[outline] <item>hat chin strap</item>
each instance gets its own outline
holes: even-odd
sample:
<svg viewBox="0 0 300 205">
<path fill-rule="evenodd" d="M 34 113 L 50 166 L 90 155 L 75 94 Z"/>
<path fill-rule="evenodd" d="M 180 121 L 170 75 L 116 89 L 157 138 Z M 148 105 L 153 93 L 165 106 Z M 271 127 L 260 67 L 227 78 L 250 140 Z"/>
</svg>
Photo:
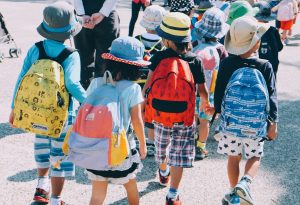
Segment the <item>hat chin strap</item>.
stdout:
<svg viewBox="0 0 300 205">
<path fill-rule="evenodd" d="M 104 81 L 106 84 L 110 84 L 115 85 L 115 81 L 114 83 L 111 72 L 107 70 L 107 72 L 106 70 L 103 76 Z"/>
</svg>

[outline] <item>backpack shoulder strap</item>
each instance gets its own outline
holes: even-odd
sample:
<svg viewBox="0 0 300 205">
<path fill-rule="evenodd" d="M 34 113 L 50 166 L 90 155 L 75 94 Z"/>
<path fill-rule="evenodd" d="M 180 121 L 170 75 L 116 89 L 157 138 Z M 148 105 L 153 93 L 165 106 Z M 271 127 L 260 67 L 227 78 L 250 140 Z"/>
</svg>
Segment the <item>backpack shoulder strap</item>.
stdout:
<svg viewBox="0 0 300 205">
<path fill-rule="evenodd" d="M 37 46 L 37 47 L 39 51 L 39 55 L 38 60 L 43 59 L 50 59 L 48 55 L 47 57 L 47 55 L 44 48 L 43 43 L 43 41 L 41 41 L 34 44 Z"/>
<path fill-rule="evenodd" d="M 62 64 L 69 56 L 70 55 L 77 50 L 72 48 L 66 47 L 68 48 L 66 48 L 55 58 L 55 62 L 56 60 L 59 64 L 63 65 Z"/>
</svg>

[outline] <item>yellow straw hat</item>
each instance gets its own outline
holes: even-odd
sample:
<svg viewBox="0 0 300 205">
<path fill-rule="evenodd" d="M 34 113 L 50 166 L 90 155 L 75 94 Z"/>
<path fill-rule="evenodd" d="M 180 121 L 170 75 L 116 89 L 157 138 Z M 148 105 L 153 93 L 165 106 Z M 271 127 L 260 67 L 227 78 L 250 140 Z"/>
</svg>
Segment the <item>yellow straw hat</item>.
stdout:
<svg viewBox="0 0 300 205">
<path fill-rule="evenodd" d="M 158 28 L 156 30 L 158 35 L 161 37 L 174 42 L 179 43 L 190 42 L 191 40 L 191 36 L 190 27 L 191 23 L 190 18 L 186 15 L 182 13 L 178 12 L 172 12 L 164 16 L 164 17 L 162 22 Z"/>
</svg>

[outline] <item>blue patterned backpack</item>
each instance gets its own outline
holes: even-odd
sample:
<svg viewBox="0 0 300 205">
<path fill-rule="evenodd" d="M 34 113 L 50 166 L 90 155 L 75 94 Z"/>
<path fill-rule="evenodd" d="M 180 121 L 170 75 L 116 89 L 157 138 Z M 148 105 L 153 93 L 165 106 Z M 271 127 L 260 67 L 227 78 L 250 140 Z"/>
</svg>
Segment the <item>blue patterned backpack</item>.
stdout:
<svg viewBox="0 0 300 205">
<path fill-rule="evenodd" d="M 238 137 L 256 138 L 260 137 L 263 138 L 266 136 L 267 126 L 267 119 L 269 111 L 269 96 L 268 91 L 264 77 L 260 71 L 247 65 L 246 66 L 235 71 L 231 77 L 227 85 L 222 103 L 221 114 L 221 123 L 220 128 L 223 133 Z"/>
</svg>

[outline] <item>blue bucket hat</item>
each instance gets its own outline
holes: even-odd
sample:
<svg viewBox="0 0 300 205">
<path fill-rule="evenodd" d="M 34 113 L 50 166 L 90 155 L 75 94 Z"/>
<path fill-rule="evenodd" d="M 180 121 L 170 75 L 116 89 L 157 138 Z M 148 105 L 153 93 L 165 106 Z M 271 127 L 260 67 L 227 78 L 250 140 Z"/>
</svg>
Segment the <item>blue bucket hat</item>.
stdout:
<svg viewBox="0 0 300 205">
<path fill-rule="evenodd" d="M 74 9 L 72 5 L 64 1 L 58 1 L 46 7 L 43 11 L 43 21 L 37 28 L 38 33 L 42 36 L 48 39 L 60 41 L 64 41 L 69 38 L 78 34 L 82 28 L 82 19 L 77 17 Z"/>
<path fill-rule="evenodd" d="M 253 7 L 257 7 L 259 8 L 259 12 L 256 14 L 255 18 L 260 21 L 264 21 L 268 22 L 276 19 L 277 17 L 277 15 L 271 11 L 272 7 L 271 6 L 268 2 L 260 1 L 261 2 L 255 3 Z"/>
<path fill-rule="evenodd" d="M 225 17 L 224 12 L 217 8 L 213 7 L 213 8 L 208 9 L 204 14 L 201 20 L 196 23 L 195 25 L 196 31 L 196 35 L 199 40 L 203 38 L 215 38 L 219 39 L 223 37 L 226 34 L 229 29 L 229 25 L 225 23 Z"/>
<path fill-rule="evenodd" d="M 145 67 L 152 64 L 148 61 L 143 60 L 144 53 L 145 49 L 144 45 L 138 40 L 136 38 L 127 36 L 123 36 L 116 39 L 112 42 L 111 48 L 109 53 L 103 53 L 101 56 L 102 58 L 119 62 L 136 66 L 141 67 Z"/>
</svg>

